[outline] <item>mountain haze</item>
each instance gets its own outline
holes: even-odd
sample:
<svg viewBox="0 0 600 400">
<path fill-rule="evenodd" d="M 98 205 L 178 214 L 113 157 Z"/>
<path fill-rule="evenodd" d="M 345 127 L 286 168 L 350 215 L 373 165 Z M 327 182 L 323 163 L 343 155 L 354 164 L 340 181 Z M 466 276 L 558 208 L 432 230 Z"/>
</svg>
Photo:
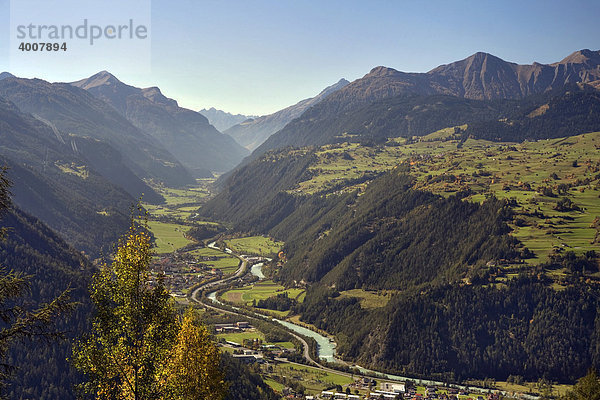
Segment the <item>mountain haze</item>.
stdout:
<svg viewBox="0 0 600 400">
<path fill-rule="evenodd" d="M 59 141 L 67 141 L 70 136 L 87 137 L 107 142 L 122 155 L 123 162 L 139 177 L 159 180 L 171 185 L 180 186 L 194 181 L 189 172 L 153 137 L 134 126 L 110 106 L 84 90 L 65 83 L 51 83 L 38 79 L 7 78 L 0 81 L 0 95 L 17 105 L 21 111 L 31 114 L 51 128 Z"/>
<path fill-rule="evenodd" d="M 221 132 L 223 132 L 229 128 L 235 125 L 256 117 L 252 116 L 247 116 L 239 114 L 233 114 L 220 110 L 218 110 L 213 107 L 209 109 L 203 109 L 198 112 L 205 116 L 211 124 Z"/>
<path fill-rule="evenodd" d="M 298 117 L 306 110 L 322 101 L 328 96 L 346 86 L 349 82 L 344 79 L 340 79 L 337 83 L 326 88 L 314 97 L 303 100 L 296 104 L 272 114 L 245 121 L 226 130 L 225 133 L 230 135 L 241 144 L 250 150 L 253 150 L 264 142 L 269 137 L 294 119 Z"/>
<path fill-rule="evenodd" d="M 153 87 L 142 89 L 125 84 L 105 70 L 91 77 L 71 84 L 84 89 L 96 97 L 113 106 L 118 112 L 139 129 L 149 134 L 161 143 L 188 169 L 193 172 L 195 177 L 199 178 L 212 176 L 211 171 L 224 172 L 234 167 L 248 152 L 233 140 L 230 136 L 221 134 L 217 129 L 208 122 L 207 118 L 197 112 L 179 107 L 177 102 L 163 95 L 159 88 Z"/>
<path fill-rule="evenodd" d="M 9 167 L 8 175 L 13 183 L 11 190 L 14 203 L 24 210 L 40 219 L 62 235 L 70 244 L 96 257 L 103 250 L 108 250 L 110 246 L 128 226 L 127 210 L 143 192 L 149 200 L 161 201 L 162 197 L 157 194 L 120 162 L 121 155 L 109 146 L 92 139 L 77 137 L 61 141 L 50 126 L 18 110 L 14 104 L 0 97 L 0 165 Z"/>
</svg>

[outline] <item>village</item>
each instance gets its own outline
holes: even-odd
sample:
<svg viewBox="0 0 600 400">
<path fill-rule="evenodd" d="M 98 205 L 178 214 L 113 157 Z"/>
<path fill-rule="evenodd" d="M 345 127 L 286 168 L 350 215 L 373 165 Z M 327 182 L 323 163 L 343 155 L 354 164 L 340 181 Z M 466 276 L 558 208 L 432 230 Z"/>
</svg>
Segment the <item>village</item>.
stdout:
<svg viewBox="0 0 600 400">
<path fill-rule="evenodd" d="M 430 399 L 449 400 L 496 400 L 502 398 L 496 393 L 474 394 L 464 389 L 429 385 L 425 386 L 417 385 L 413 382 L 400 382 L 380 381 L 374 378 L 362 376 L 355 376 L 352 382 L 344 388 L 340 385 L 335 385 L 331 388 L 312 395 L 308 395 L 299 390 L 284 385 L 280 392 L 283 398 L 311 400 L 321 399 L 336 400 L 353 400 L 384 399 L 426 400 Z M 240 343 L 221 338 L 217 344 L 224 350 L 231 353 L 234 358 L 245 364 L 252 365 L 264 375 L 269 376 L 274 370 L 274 365 L 296 365 L 301 368 L 303 366 L 290 360 L 297 360 L 295 350 L 272 344 L 265 344 L 259 339 L 245 339 Z M 257 331 L 254 327 L 245 320 L 232 323 L 215 324 L 215 333 L 219 335 Z M 292 377 L 301 384 L 303 379 L 301 375 Z"/>
<path fill-rule="evenodd" d="M 189 288 L 206 281 L 214 279 L 220 279 L 223 275 L 222 269 L 216 268 L 211 264 L 218 260 L 218 256 L 195 256 L 189 252 L 181 253 L 176 251 L 172 253 L 163 255 L 154 259 L 152 262 L 150 271 L 152 276 L 156 277 L 163 274 L 165 280 L 164 285 L 170 292 L 173 297 L 185 297 Z"/>
<path fill-rule="evenodd" d="M 313 400 L 317 399 L 340 400 L 387 399 L 425 400 L 429 399 L 452 400 L 493 400 L 502 398 L 496 393 L 473 393 L 463 389 L 438 386 L 424 386 L 410 382 L 393 382 L 357 375 L 352 377 L 352 382 L 343 384 L 328 384 L 324 379 L 319 393 L 306 381 L 311 379 L 298 374 L 287 376 L 297 382 L 293 385 L 276 371 L 283 366 L 287 366 L 290 370 L 303 368 L 302 357 L 295 348 L 283 346 L 278 343 L 266 343 L 259 338 L 244 338 L 241 334 L 239 340 L 225 339 L 230 334 L 240 334 L 257 332 L 256 328 L 246 321 L 241 320 L 230 323 L 214 324 L 214 330 L 221 350 L 228 353 L 239 362 L 250 366 L 263 376 L 274 380 L 282 386 L 277 392 L 284 398 Z M 215 266 L 221 256 L 196 252 L 187 250 L 156 256 L 151 263 L 151 277 L 163 276 L 165 285 L 174 298 L 185 298 L 191 288 L 200 284 L 221 279 L 231 272 Z M 260 257 L 241 256 L 250 264 L 264 260 Z M 241 279 L 257 279 L 251 274 L 247 274 Z M 311 386 L 310 391 L 304 386 Z"/>
</svg>

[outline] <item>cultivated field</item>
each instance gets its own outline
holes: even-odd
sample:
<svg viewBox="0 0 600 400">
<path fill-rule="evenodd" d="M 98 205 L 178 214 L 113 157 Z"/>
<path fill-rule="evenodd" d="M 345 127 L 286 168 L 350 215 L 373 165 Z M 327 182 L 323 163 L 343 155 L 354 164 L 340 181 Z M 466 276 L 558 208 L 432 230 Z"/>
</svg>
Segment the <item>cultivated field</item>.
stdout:
<svg viewBox="0 0 600 400">
<path fill-rule="evenodd" d="M 156 246 L 154 250 L 159 254 L 166 253 L 170 253 L 189 244 L 191 241 L 184 237 L 184 233 L 190 228 L 185 226 L 181 225 L 150 220 L 148 223 L 149 227 L 156 239 Z"/>
<path fill-rule="evenodd" d="M 250 237 L 232 239 L 225 241 L 227 247 L 239 254 L 263 255 L 266 256 L 277 254 L 283 246 L 284 242 L 275 241 L 269 237 L 261 236 L 252 236 Z"/>
<path fill-rule="evenodd" d="M 348 143 L 323 146 L 314 165 L 310 167 L 313 173 L 310 179 L 299 184 L 291 193 L 324 193 L 362 190 L 375 175 L 399 166 L 416 178 L 414 187 L 447 196 L 461 192 L 471 193 L 465 199 L 480 202 L 490 195 L 515 201 L 514 209 L 517 215 L 512 226 L 514 236 L 536 254 L 532 264 L 546 262 L 551 251 L 572 250 L 579 254 L 592 250 L 600 251 L 600 244 L 593 243 L 598 227 L 590 226 L 600 214 L 600 132 L 564 138 L 521 143 L 501 143 L 469 139 L 462 143 L 455 140 L 447 140 L 447 133 L 454 130 L 442 130 L 408 143 L 405 139 L 392 139 L 384 146 L 370 148 Z M 559 202 L 565 202 L 565 197 L 570 208 L 559 207 Z"/>
</svg>

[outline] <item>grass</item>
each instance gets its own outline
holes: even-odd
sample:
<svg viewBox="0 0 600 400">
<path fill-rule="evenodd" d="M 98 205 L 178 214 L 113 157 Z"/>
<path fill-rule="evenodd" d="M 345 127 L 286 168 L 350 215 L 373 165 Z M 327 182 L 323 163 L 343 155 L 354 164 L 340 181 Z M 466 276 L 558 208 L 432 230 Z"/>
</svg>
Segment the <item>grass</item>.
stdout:
<svg viewBox="0 0 600 400">
<path fill-rule="evenodd" d="M 89 176 L 89 171 L 85 165 L 81 165 L 79 166 L 74 163 L 69 164 L 65 163 L 56 162 L 55 165 L 58 168 L 64 173 L 74 175 L 86 180 Z"/>
<path fill-rule="evenodd" d="M 539 390 L 537 388 L 537 382 L 527 382 L 520 384 L 509 383 L 505 381 L 496 381 L 495 384 L 496 388 L 502 390 L 506 391 L 510 393 L 523 393 L 530 392 L 539 393 Z M 553 385 L 553 394 L 556 396 L 564 396 L 566 392 L 572 389 L 574 387 L 571 385 Z"/>
<path fill-rule="evenodd" d="M 266 378 L 265 377 L 264 382 L 268 385 L 275 391 L 279 393 L 280 393 L 283 391 L 284 385 L 270 378 Z"/>
<path fill-rule="evenodd" d="M 377 292 L 367 291 L 360 289 L 353 289 L 349 290 L 340 292 L 339 299 L 348 298 L 356 298 L 360 299 L 361 308 L 366 309 L 371 309 L 378 308 L 386 306 L 388 302 L 396 291 L 387 291 Z"/>
<path fill-rule="evenodd" d="M 294 288 L 286 289 L 283 286 L 273 282 L 274 281 L 267 280 L 248 286 L 231 290 L 224 293 L 223 297 L 227 300 L 232 302 L 249 305 L 252 305 L 253 301 L 263 300 L 281 293 L 286 292 L 290 298 L 297 298 L 303 291 L 303 289 Z M 280 311 L 277 316 L 285 316 Z M 270 310 L 271 312 L 275 312 L 277 310 Z"/>
<path fill-rule="evenodd" d="M 260 339 L 264 345 L 276 345 L 288 349 L 294 349 L 294 344 L 288 341 L 284 342 L 267 342 L 263 333 L 259 331 L 255 330 L 253 331 L 249 331 L 230 333 L 220 334 L 216 334 L 217 338 L 222 338 L 227 341 L 236 342 L 234 343 L 242 344 L 244 339 Z"/>
<path fill-rule="evenodd" d="M 184 237 L 184 233 L 190 228 L 185 226 L 176 224 L 159 222 L 150 220 L 148 223 L 150 229 L 156 238 L 155 245 L 156 245 L 155 250 L 158 254 L 166 253 L 170 253 L 191 243 L 191 241 Z"/>
<path fill-rule="evenodd" d="M 252 236 L 248 237 L 228 240 L 226 242 L 227 247 L 239 254 L 268 255 L 272 255 L 278 253 L 285 243 L 276 241 L 268 237 L 262 236 Z"/>
<path fill-rule="evenodd" d="M 352 378 L 339 374 L 323 371 L 313 367 L 288 363 L 280 363 L 278 364 L 272 365 L 274 371 L 269 375 L 274 376 L 283 376 L 297 381 L 305 387 L 310 394 L 317 394 L 326 389 L 335 385 L 345 386 L 353 382 Z M 266 379 L 273 380 L 267 375 Z"/>
<path fill-rule="evenodd" d="M 202 260 L 201 262 L 210 266 L 213 268 L 220 269 L 222 270 L 224 274 L 229 274 L 233 273 L 238 269 L 240 261 L 237 257 L 224 253 L 218 250 L 212 249 L 207 247 L 205 248 L 200 248 L 191 251 L 187 253 L 197 257 L 206 257 L 217 258 L 214 260 L 209 261 L 207 260 Z"/>
<path fill-rule="evenodd" d="M 211 194 L 209 187 L 213 180 L 203 179 L 205 180 L 197 180 L 196 185 L 177 189 L 155 184 L 152 182 L 147 182 L 155 191 L 163 196 L 165 200 L 165 204 L 155 205 L 144 203 L 144 206 L 152 216 L 159 217 L 167 217 L 184 220 L 192 220 L 200 206 L 205 203 Z"/>
</svg>

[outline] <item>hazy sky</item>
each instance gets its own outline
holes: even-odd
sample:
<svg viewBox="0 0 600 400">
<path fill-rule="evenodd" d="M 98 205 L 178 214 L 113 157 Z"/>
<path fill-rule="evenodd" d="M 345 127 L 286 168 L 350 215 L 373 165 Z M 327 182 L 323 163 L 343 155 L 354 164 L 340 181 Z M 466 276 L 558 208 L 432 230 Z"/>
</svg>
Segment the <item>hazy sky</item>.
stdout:
<svg viewBox="0 0 600 400">
<path fill-rule="evenodd" d="M 52 81 L 69 81 L 81 79 L 101 70 L 109 70 L 124 82 L 143 87 L 159 86 L 166 95 L 193 109 L 216 107 L 230 112 L 261 115 L 270 113 L 313 95 L 343 77 L 349 80 L 358 79 L 375 66 L 383 65 L 404 71 L 425 72 L 439 65 L 462 59 L 478 51 L 484 51 L 516 63 L 551 63 L 559 60 L 576 50 L 587 48 L 598 50 L 600 46 L 600 1 L 499 1 L 375 1 L 327 1 L 275 0 L 271 1 L 185 0 L 179 1 L 153 0 L 151 6 L 151 63 L 142 73 L 112 57 L 94 60 L 94 65 L 61 67 L 35 62 L 12 74 L 25 77 L 37 77 Z M 0 0 L 0 71 L 9 69 L 9 44 L 10 0 Z M 60 11 L 61 0 L 47 1 Z"/>
</svg>

